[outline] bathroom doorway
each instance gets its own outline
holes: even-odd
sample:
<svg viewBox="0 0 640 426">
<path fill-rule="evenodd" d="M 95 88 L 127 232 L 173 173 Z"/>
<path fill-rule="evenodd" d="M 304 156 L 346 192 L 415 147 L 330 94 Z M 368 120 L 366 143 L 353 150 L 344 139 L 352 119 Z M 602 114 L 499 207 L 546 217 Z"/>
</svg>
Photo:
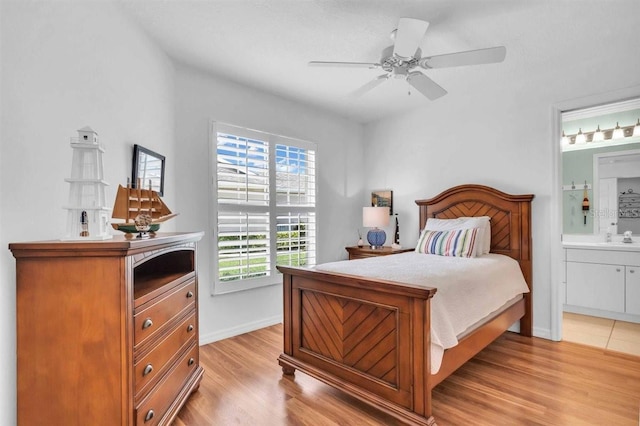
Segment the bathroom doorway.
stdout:
<svg viewBox="0 0 640 426">
<path fill-rule="evenodd" d="M 621 233 L 630 225 L 617 226 L 625 222 L 618 217 L 619 212 L 617 201 L 621 192 L 628 192 L 628 188 L 621 188 L 630 182 L 626 176 L 617 177 L 611 173 L 621 165 L 605 164 L 606 171 L 601 174 L 604 181 L 599 177 L 598 160 L 604 158 L 615 159 L 614 151 L 632 151 L 640 149 L 640 106 L 639 89 L 628 91 L 636 97 L 615 103 L 606 96 L 567 102 L 557 106 L 556 127 L 562 135 L 562 146 L 555 145 L 557 170 L 556 181 L 557 224 L 552 231 L 561 234 L 560 245 L 552 244 L 552 258 L 559 261 L 554 263 L 552 270 L 557 291 L 553 292 L 552 305 L 552 340 L 565 340 L 632 354 L 640 356 L 640 323 L 635 316 L 625 316 L 624 306 L 606 307 L 615 311 L 622 309 L 622 314 L 618 316 L 589 306 L 589 301 L 597 297 L 575 297 L 567 299 L 567 291 L 576 293 L 575 274 L 567 273 L 567 241 L 587 243 L 605 241 L 607 232 L 612 232 L 614 240 L 622 239 Z M 580 267 L 580 259 L 574 259 L 573 268 Z M 639 128 L 634 136 L 634 130 L 637 123 Z M 611 200 L 616 200 L 615 208 Z M 581 304 L 585 300 L 585 310 Z"/>
</svg>

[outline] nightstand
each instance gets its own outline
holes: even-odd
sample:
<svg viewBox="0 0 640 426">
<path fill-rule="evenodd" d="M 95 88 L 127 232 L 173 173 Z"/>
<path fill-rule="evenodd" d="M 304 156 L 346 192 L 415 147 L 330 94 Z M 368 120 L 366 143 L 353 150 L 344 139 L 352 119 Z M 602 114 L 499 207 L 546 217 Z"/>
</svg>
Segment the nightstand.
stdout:
<svg viewBox="0 0 640 426">
<path fill-rule="evenodd" d="M 349 254 L 349 260 L 359 259 L 371 257 L 384 256 L 407 252 L 414 251 L 416 248 L 409 248 L 393 249 L 388 246 L 373 249 L 369 246 L 358 247 L 358 246 L 345 247 L 345 248 Z"/>
</svg>

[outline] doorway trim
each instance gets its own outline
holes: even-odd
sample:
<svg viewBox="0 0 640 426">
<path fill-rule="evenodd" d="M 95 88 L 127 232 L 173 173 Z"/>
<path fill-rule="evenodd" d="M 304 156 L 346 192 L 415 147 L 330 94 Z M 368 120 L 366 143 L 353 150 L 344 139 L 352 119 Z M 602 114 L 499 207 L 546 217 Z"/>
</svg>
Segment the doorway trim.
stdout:
<svg viewBox="0 0 640 426">
<path fill-rule="evenodd" d="M 550 224 L 551 272 L 551 339 L 555 341 L 562 341 L 562 314 L 563 310 L 562 295 L 565 280 L 564 273 L 564 252 L 562 246 L 562 153 L 560 141 L 560 136 L 562 132 L 562 113 L 612 103 L 623 101 L 634 98 L 640 97 L 640 86 L 633 86 L 605 93 L 596 94 L 558 102 L 551 105 L 551 133 L 550 142 L 552 146 L 552 161 L 553 169 L 550 212 L 551 218 Z"/>
</svg>

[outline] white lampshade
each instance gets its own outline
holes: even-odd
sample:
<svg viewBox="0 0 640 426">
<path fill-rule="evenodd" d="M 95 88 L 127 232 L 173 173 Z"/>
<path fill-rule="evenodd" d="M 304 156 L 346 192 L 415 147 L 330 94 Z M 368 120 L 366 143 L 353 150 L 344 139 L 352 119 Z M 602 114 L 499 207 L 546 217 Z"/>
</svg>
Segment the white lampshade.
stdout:
<svg viewBox="0 0 640 426">
<path fill-rule="evenodd" d="M 363 207 L 363 227 L 384 227 L 389 225 L 390 219 L 390 211 L 389 207 Z"/>
<path fill-rule="evenodd" d="M 581 128 L 580 128 L 578 133 L 575 138 L 575 143 L 578 144 L 582 144 L 586 143 L 586 137 L 581 130 Z"/>
</svg>

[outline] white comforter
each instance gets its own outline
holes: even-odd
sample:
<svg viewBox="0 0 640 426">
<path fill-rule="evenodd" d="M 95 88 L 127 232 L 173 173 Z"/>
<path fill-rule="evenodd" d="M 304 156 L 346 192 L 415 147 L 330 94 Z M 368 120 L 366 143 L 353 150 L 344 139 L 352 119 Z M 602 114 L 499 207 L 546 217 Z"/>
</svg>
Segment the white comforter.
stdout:
<svg viewBox="0 0 640 426">
<path fill-rule="evenodd" d="M 420 286 L 438 288 L 431 304 L 431 374 L 437 373 L 440 367 L 444 350 L 458 344 L 457 337 L 469 327 L 493 312 L 518 295 L 529 291 L 518 264 L 514 259 L 502 255 L 490 254 L 475 258 L 449 257 L 408 252 L 395 255 L 328 263 L 315 266 L 318 270 L 383 279 Z"/>
</svg>

